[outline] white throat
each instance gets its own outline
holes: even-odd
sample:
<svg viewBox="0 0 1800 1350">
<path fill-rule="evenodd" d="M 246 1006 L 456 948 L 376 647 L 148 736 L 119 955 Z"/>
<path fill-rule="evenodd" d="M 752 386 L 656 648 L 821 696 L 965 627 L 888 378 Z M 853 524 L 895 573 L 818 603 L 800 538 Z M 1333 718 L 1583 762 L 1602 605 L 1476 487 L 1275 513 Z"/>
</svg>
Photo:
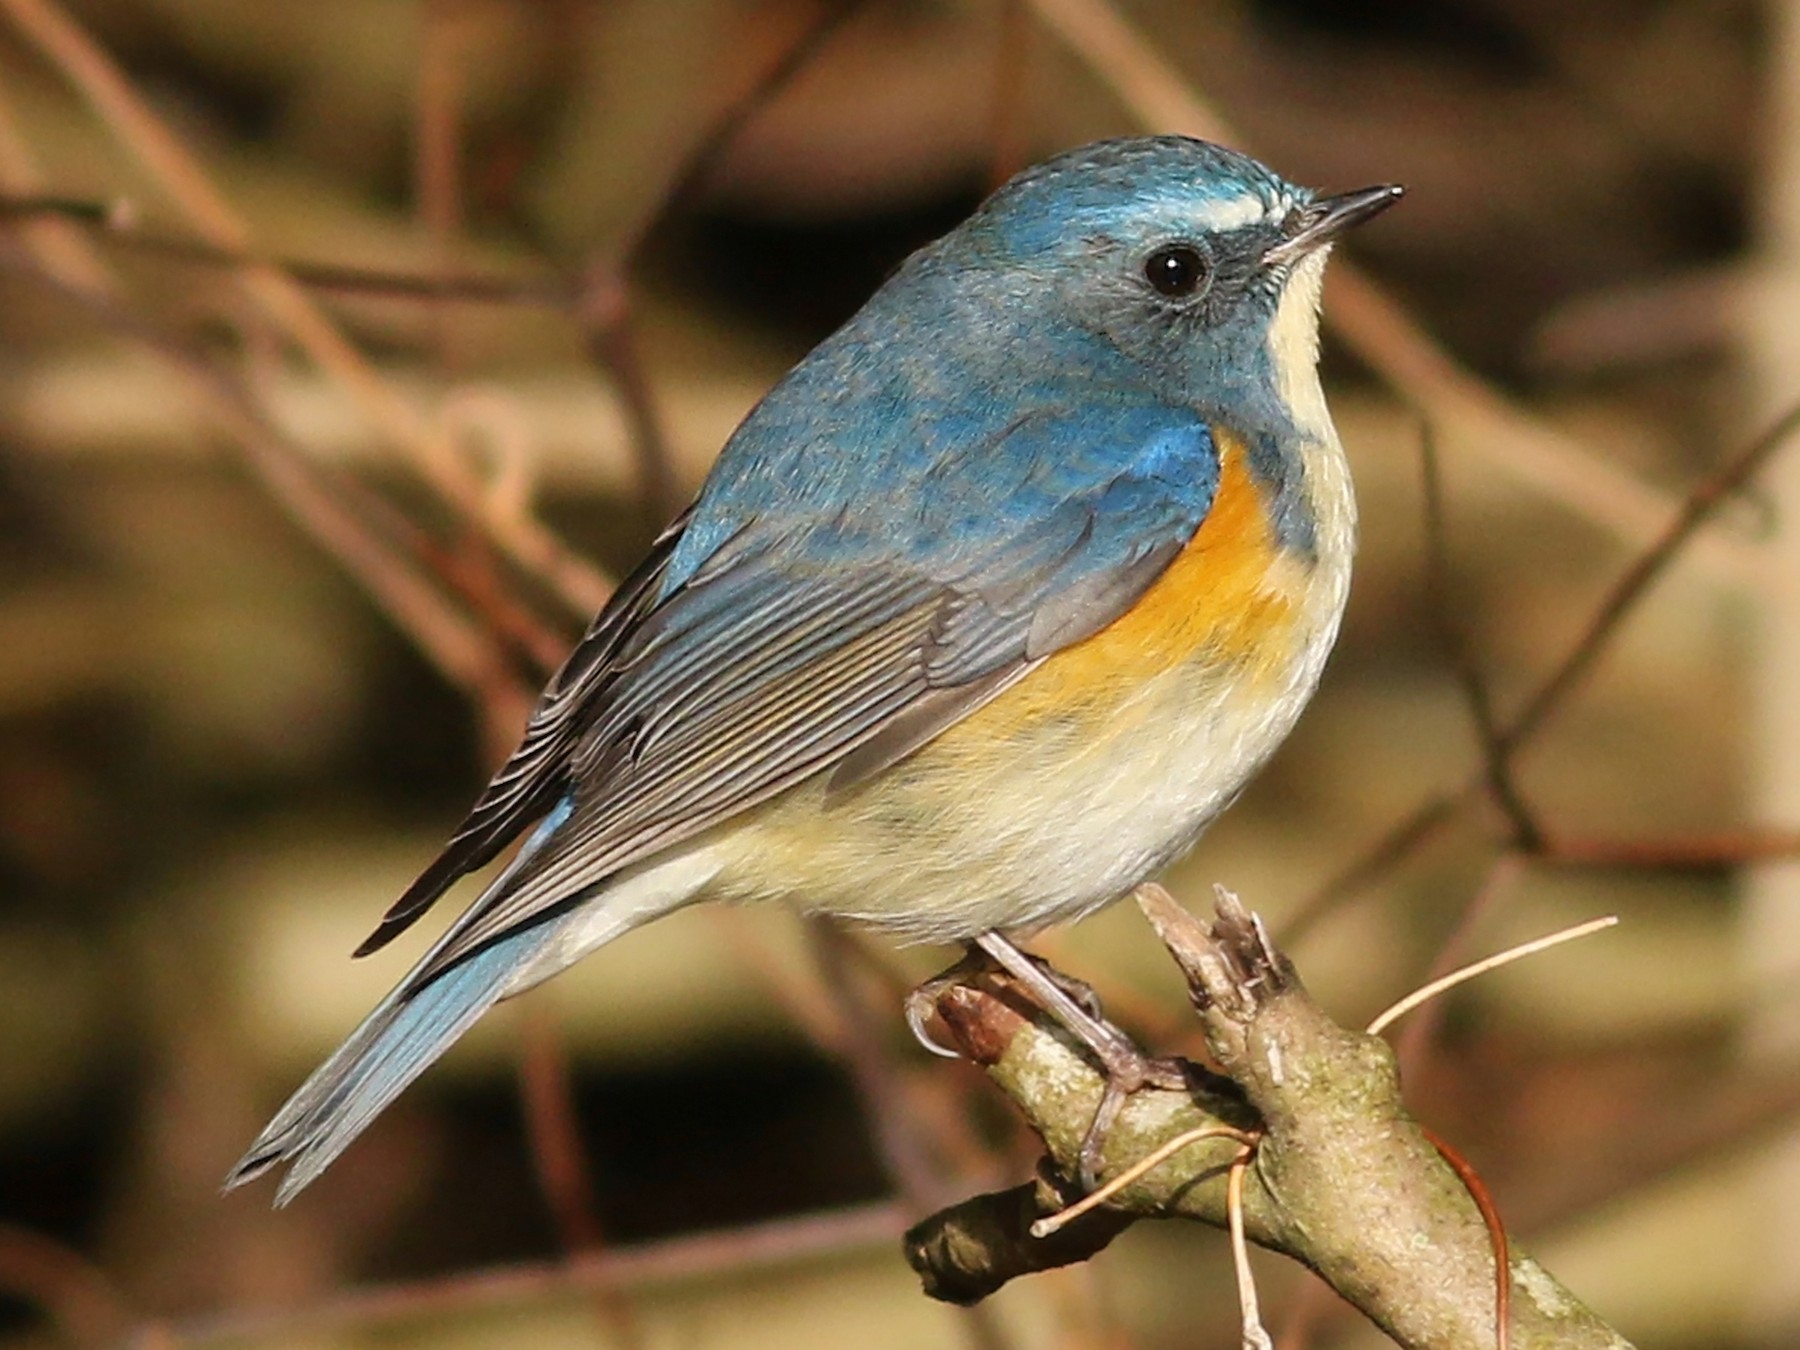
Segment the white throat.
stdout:
<svg viewBox="0 0 1800 1350">
<path fill-rule="evenodd" d="M 1268 332 L 1268 349 L 1280 396 L 1298 431 L 1321 442 L 1335 442 L 1335 435 L 1318 374 L 1319 322 L 1323 276 L 1329 249 L 1326 245 L 1305 256 L 1292 269 Z"/>
</svg>

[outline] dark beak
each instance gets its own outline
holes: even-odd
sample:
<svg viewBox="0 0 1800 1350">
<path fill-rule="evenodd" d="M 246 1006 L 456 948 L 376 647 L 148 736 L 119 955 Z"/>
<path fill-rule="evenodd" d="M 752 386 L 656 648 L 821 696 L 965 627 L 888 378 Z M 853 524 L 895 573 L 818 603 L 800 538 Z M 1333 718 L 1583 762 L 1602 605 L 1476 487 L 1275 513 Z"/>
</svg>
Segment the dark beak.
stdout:
<svg viewBox="0 0 1800 1350">
<path fill-rule="evenodd" d="M 1317 199 L 1293 215 L 1284 238 L 1266 252 L 1262 261 L 1267 266 L 1294 262 L 1330 242 L 1343 232 L 1376 216 L 1398 201 L 1405 192 L 1400 185 L 1388 184 Z"/>
</svg>

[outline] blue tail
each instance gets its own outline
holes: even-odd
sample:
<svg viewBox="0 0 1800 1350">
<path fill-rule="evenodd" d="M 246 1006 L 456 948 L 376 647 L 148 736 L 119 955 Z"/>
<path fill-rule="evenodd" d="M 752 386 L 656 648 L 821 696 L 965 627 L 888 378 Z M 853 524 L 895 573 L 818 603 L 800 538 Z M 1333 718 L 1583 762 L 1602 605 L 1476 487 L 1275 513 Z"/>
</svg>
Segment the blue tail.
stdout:
<svg viewBox="0 0 1800 1350">
<path fill-rule="evenodd" d="M 394 1098 L 509 991 L 515 978 L 560 934 L 567 916 L 557 916 L 508 934 L 421 983 L 416 976 L 456 931 L 456 924 L 290 1098 L 227 1177 L 223 1187 L 229 1191 L 284 1163 L 288 1168 L 274 1200 L 281 1207 L 317 1178 Z M 504 893 L 522 865 L 568 817 L 570 804 L 565 800 L 548 816 L 469 912 Z"/>
<path fill-rule="evenodd" d="M 228 1175 L 224 1189 L 232 1189 L 285 1162 L 288 1168 L 274 1200 L 281 1207 L 312 1182 L 411 1081 L 437 1058 L 504 994 L 513 975 L 537 953 L 560 925 L 553 920 L 499 940 L 410 994 L 405 983 L 391 993 L 290 1099 Z"/>
</svg>

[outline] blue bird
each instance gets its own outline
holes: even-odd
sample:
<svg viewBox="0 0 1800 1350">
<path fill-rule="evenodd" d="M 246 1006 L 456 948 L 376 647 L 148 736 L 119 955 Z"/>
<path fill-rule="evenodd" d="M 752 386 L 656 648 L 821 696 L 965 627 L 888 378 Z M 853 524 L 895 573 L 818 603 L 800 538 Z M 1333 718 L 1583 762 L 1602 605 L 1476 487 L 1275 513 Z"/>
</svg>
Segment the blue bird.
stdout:
<svg viewBox="0 0 1800 1350">
<path fill-rule="evenodd" d="M 394 1097 L 497 1001 L 522 993 L 631 929 L 698 900 L 776 901 L 924 941 L 971 943 L 1030 985 L 1121 1076 L 1148 1063 L 1014 946 L 1012 940 L 1117 900 L 1188 848 L 1285 737 L 1317 684 L 1348 594 L 1355 530 L 1353 488 L 1316 372 L 1320 280 L 1332 239 L 1398 200 L 1397 186 L 1318 198 L 1243 155 L 1191 138 L 1100 141 L 1018 174 L 954 231 L 912 256 L 863 308 L 788 374 L 732 434 L 693 505 L 667 528 L 545 689 L 519 744 L 443 852 L 395 904 L 357 954 L 381 947 L 529 828 L 526 844 L 347 1040 L 296 1092 L 229 1175 L 228 1189 L 285 1164 L 278 1205 L 312 1182 Z"/>
</svg>

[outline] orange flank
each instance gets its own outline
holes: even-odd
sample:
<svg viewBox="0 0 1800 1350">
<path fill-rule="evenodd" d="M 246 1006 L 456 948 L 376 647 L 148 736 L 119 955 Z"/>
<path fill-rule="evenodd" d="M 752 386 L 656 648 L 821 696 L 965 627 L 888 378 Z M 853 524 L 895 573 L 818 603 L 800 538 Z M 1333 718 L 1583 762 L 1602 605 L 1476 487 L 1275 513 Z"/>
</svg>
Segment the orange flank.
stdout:
<svg viewBox="0 0 1800 1350">
<path fill-rule="evenodd" d="M 979 743 L 1020 730 L 1043 717 L 1065 718 L 1072 714 L 1114 715 L 1151 680 L 1196 660 L 1250 684 L 1285 669 L 1292 655 L 1294 592 L 1305 579 L 1300 565 L 1284 556 L 1276 541 L 1265 495 L 1251 474 L 1244 445 L 1235 435 L 1214 429 L 1221 460 L 1220 480 L 1211 508 L 1197 533 L 1132 608 L 1105 629 L 1057 653 L 997 699 L 945 733 L 946 738 Z"/>
</svg>

